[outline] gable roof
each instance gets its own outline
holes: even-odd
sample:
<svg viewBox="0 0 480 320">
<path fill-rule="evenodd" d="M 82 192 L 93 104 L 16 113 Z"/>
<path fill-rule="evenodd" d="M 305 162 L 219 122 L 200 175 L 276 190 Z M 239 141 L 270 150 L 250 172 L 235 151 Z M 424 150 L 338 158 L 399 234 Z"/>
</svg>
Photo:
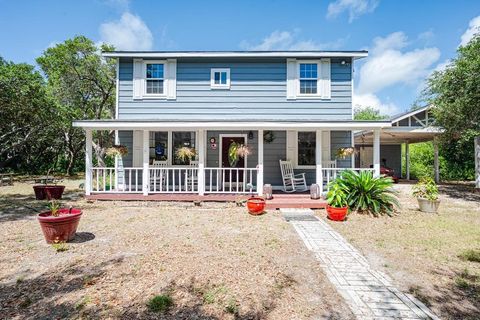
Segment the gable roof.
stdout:
<svg viewBox="0 0 480 320">
<path fill-rule="evenodd" d="M 404 119 L 415 115 L 430 109 L 431 107 L 430 105 L 426 105 L 426 106 L 413 110 L 406 111 L 406 112 L 395 115 L 390 118 L 390 120 L 392 123 L 400 121 Z"/>
<path fill-rule="evenodd" d="M 101 52 L 104 57 L 118 58 L 122 57 L 139 58 L 313 58 L 332 57 L 360 59 L 368 56 L 368 51 L 364 50 L 359 51 L 121 51 Z"/>
</svg>

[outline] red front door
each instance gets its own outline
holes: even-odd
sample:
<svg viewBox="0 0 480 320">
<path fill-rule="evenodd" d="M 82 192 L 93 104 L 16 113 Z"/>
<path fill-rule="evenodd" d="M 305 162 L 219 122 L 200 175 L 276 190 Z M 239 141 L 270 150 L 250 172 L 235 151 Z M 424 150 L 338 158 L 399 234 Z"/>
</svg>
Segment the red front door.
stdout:
<svg viewBox="0 0 480 320">
<path fill-rule="evenodd" d="M 231 143 L 235 142 L 235 143 L 243 145 L 245 144 L 245 137 L 222 137 L 222 149 L 221 164 L 223 168 L 245 168 L 245 158 L 239 158 L 237 162 L 232 166 L 229 160 L 229 150 Z M 226 170 L 224 173 L 224 183 L 228 183 L 243 182 L 244 170 Z"/>
</svg>

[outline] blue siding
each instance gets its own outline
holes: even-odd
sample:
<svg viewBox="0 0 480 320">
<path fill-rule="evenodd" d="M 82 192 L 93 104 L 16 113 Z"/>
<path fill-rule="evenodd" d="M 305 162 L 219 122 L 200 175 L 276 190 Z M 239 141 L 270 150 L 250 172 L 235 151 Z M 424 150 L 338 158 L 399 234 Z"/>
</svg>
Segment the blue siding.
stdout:
<svg viewBox="0 0 480 320">
<path fill-rule="evenodd" d="M 215 60 L 177 60 L 177 100 L 133 100 L 133 88 L 132 84 L 133 70 L 133 64 L 131 59 L 121 59 L 119 74 L 120 83 L 119 98 L 119 119 L 129 119 L 198 120 L 210 120 L 213 116 L 217 119 L 271 120 L 350 120 L 352 116 L 351 75 L 351 68 L 349 64 L 341 65 L 339 59 L 332 59 L 331 76 L 332 98 L 328 100 L 305 100 L 287 101 L 286 96 L 286 59 L 253 61 L 241 60 L 219 62 Z M 228 67 L 231 71 L 231 90 L 210 90 L 210 68 Z"/>
</svg>

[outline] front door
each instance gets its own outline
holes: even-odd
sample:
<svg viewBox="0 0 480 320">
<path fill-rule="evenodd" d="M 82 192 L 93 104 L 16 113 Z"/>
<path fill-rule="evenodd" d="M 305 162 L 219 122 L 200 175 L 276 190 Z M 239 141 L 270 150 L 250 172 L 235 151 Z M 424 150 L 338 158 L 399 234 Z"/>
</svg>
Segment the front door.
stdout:
<svg viewBox="0 0 480 320">
<path fill-rule="evenodd" d="M 234 137 L 222 136 L 221 140 L 222 142 L 221 158 L 221 162 L 222 168 L 245 168 L 245 158 L 238 157 L 237 161 L 231 161 L 233 160 L 229 155 L 229 150 L 232 143 L 236 143 L 238 145 L 245 145 L 245 137 Z M 226 185 L 235 185 L 244 181 L 245 170 L 225 170 L 223 176 L 223 183 Z M 237 186 L 240 187 L 240 185 Z"/>
</svg>

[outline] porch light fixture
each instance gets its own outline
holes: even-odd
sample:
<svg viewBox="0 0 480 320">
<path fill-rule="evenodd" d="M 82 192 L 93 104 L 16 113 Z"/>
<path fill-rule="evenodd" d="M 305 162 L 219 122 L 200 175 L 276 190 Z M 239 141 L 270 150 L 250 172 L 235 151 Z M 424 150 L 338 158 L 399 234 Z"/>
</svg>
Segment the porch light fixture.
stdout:
<svg viewBox="0 0 480 320">
<path fill-rule="evenodd" d="M 251 140 L 254 138 L 254 135 L 253 131 L 249 131 L 248 135 L 248 139 Z"/>
</svg>

